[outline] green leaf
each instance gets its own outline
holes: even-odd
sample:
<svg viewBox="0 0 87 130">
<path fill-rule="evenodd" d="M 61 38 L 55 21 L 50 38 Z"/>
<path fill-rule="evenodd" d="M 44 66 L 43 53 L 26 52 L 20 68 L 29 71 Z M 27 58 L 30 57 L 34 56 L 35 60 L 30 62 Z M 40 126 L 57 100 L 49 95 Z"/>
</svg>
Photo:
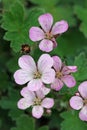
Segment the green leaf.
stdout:
<svg viewBox="0 0 87 130">
<path fill-rule="evenodd" d="M 75 5 L 74 8 L 74 12 L 80 20 L 86 22 L 87 20 L 87 18 L 85 17 L 87 14 L 87 9 L 77 5 Z"/>
<path fill-rule="evenodd" d="M 68 22 L 69 26 L 75 26 L 76 22 L 75 18 L 73 16 L 73 8 L 69 6 L 68 7 L 64 5 L 65 6 L 54 6 L 52 9 L 47 7 L 46 9 L 47 13 L 48 11 L 53 15 L 55 23 L 56 22 L 62 20 L 66 20 Z M 67 14 L 67 15 L 66 16 L 66 14 Z"/>
<path fill-rule="evenodd" d="M 77 5 L 77 6 L 74 7 L 74 11 L 77 16 L 81 21 L 80 27 L 79 28 L 82 33 L 83 31 L 83 33 L 87 39 L 87 8 L 83 8 L 83 7 Z"/>
<path fill-rule="evenodd" d="M 49 130 L 49 127 L 47 126 L 43 126 L 38 129 L 39 130 Z"/>
<path fill-rule="evenodd" d="M 13 57 L 9 60 L 8 61 L 6 65 L 9 71 L 13 73 L 18 69 L 19 69 L 18 65 L 18 61 L 19 55 L 15 55 L 15 57 Z M 14 63 L 15 63 L 15 64 L 14 65 Z"/>
<path fill-rule="evenodd" d="M 16 108 L 17 110 L 17 103 L 20 98 L 19 91 L 12 89 L 14 88 L 9 88 L 8 91 L 8 96 L 3 96 L 1 100 L 0 99 L 0 104 L 1 108 L 6 109 L 15 109 Z M 12 85 L 12 87 L 13 87 L 13 86 Z"/>
<path fill-rule="evenodd" d="M 85 122 L 80 120 L 79 117 L 78 112 L 72 111 L 66 111 L 68 112 L 63 112 L 61 115 L 61 116 L 64 120 L 63 122 L 62 120 L 61 126 L 61 130 L 87 130 L 87 123 L 85 123 Z"/>
<path fill-rule="evenodd" d="M 32 42 L 29 38 L 29 33 L 28 35 L 30 27 L 33 26 L 38 25 L 38 16 L 42 14 L 43 12 L 43 10 L 41 9 L 36 8 L 30 9 L 26 17 L 26 13 L 24 11 L 24 7 L 21 3 L 17 2 L 14 4 L 12 4 L 14 5 L 10 7 L 10 10 L 5 13 L 4 12 L 3 19 L 2 28 L 6 30 L 7 32 L 5 34 L 4 39 L 8 41 L 11 41 L 11 49 L 12 47 L 15 52 L 19 52 L 21 50 L 21 46 L 24 44 L 31 44 L 35 42 Z"/>
<path fill-rule="evenodd" d="M 17 127 L 11 128 L 11 130 L 35 130 L 34 121 L 34 119 L 29 117 L 30 116 L 24 115 L 23 115 L 17 119 L 16 122 Z"/>
<path fill-rule="evenodd" d="M 63 57 L 75 56 L 79 53 L 77 52 L 80 52 L 86 48 L 87 44 L 86 45 L 87 41 L 85 38 L 84 40 L 84 37 L 81 32 L 80 33 L 77 29 L 73 28 L 74 29 L 69 30 L 65 33 L 56 39 L 58 44 L 58 45 L 52 52 L 52 54 L 55 54 L 60 56 Z M 79 37 L 81 38 L 78 38 Z"/>
<path fill-rule="evenodd" d="M 3 91 L 7 89 L 12 85 L 10 81 L 9 80 L 7 73 L 4 71 L 0 71 L 0 79 L 1 83 L 0 87 L 0 91 Z"/>
<path fill-rule="evenodd" d="M 29 0 L 35 4 L 37 4 L 41 6 L 45 6 L 49 7 L 57 4 L 60 0 L 51 0 L 51 3 L 50 0 L 43 0 L 45 1 L 41 0 Z"/>
<path fill-rule="evenodd" d="M 3 96 L 1 100 L 0 101 L 0 106 L 2 109 L 9 110 L 9 114 L 8 115 L 13 119 L 11 120 L 16 120 L 19 116 L 20 118 L 20 114 L 21 115 L 25 112 L 20 110 L 19 110 L 17 106 L 17 103 L 20 98 L 19 91 L 17 90 L 12 89 L 14 88 L 9 88 L 8 91 L 8 95 L 7 96 Z M 13 87 L 12 85 L 11 87 Z"/>
<path fill-rule="evenodd" d="M 75 57 L 74 66 L 75 64 L 78 68 L 78 71 L 73 75 L 76 77 L 77 81 L 80 81 L 87 80 L 87 59 L 85 53 L 80 53 L 79 55 Z"/>
<path fill-rule="evenodd" d="M 45 13 L 45 10 L 42 8 L 40 8 L 34 7 L 30 9 L 27 15 L 26 22 L 26 27 L 28 24 L 29 28 L 33 26 L 40 26 L 39 22 L 38 21 L 38 17 L 44 13 Z"/>
<path fill-rule="evenodd" d="M 23 113 L 24 115 L 24 111 L 19 110 L 21 109 L 15 108 L 13 110 L 12 108 L 9 112 L 8 116 L 11 117 L 12 120 L 17 120 L 17 118 L 21 116 Z"/>
<path fill-rule="evenodd" d="M 74 16 L 73 15 L 73 9 L 72 5 L 67 4 L 63 3 L 62 5 L 60 0 L 51 0 L 51 3 L 50 0 L 43 0 L 45 1 L 37 0 L 29 0 L 35 4 L 38 4 L 39 6 L 44 8 L 46 13 L 48 12 L 52 14 L 54 18 L 54 21 L 62 20 L 63 19 L 67 21 L 68 21 L 69 25 L 71 26 L 75 26 L 76 24 L 76 20 Z"/>
<path fill-rule="evenodd" d="M 20 2 L 24 4 L 25 2 L 25 0 L 9 0 L 9 3 L 8 0 L 3 0 L 0 2 L 2 2 L 4 10 L 8 11 L 7 10 L 14 4 L 16 3 L 14 2 Z"/>
<path fill-rule="evenodd" d="M 66 4 L 70 6 L 77 5 L 79 5 L 84 6 L 86 1 L 84 0 L 83 1 L 79 0 L 72 0 L 74 1 L 70 0 L 66 0 L 68 1 L 63 0 L 59 2 L 63 5 L 65 5 Z"/>
<path fill-rule="evenodd" d="M 59 111 L 54 109 L 52 112 L 52 113 L 49 123 L 49 127 L 52 129 L 56 128 L 54 129 L 59 129 L 60 128 L 61 118 L 59 114 Z M 57 107 L 60 107 L 58 105 L 57 103 Z M 56 103 L 55 102 L 55 104 L 56 104 Z"/>
<path fill-rule="evenodd" d="M 12 31 L 16 31 L 20 30 L 21 27 L 23 22 L 24 16 L 24 10 L 22 4 L 21 4 L 17 2 L 18 3 L 13 4 L 10 9 L 9 11 L 5 12 L 5 14 L 3 16 L 3 21 L 4 21 L 2 25 L 2 27 L 6 30 L 8 30 L 12 32 Z"/>
</svg>

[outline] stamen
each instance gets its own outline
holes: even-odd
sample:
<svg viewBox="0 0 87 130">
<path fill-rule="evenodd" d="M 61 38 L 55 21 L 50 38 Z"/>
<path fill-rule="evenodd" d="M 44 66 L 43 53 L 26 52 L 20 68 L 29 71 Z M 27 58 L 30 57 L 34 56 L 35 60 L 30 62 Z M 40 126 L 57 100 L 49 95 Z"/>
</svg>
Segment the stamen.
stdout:
<svg viewBox="0 0 87 130">
<path fill-rule="evenodd" d="M 61 78 L 63 76 L 62 72 L 58 71 L 56 73 L 56 78 Z"/>
<path fill-rule="evenodd" d="M 83 99 L 85 100 L 83 101 L 86 106 L 87 104 L 87 99 Z"/>
<path fill-rule="evenodd" d="M 34 73 L 34 79 L 38 79 L 41 78 L 41 74 L 37 71 L 38 72 Z"/>
<path fill-rule="evenodd" d="M 53 37 L 53 35 L 49 32 L 48 31 L 45 35 L 47 39 L 51 40 Z"/>
<path fill-rule="evenodd" d="M 41 105 L 41 99 L 37 97 L 37 98 L 34 99 L 34 105 Z"/>
</svg>

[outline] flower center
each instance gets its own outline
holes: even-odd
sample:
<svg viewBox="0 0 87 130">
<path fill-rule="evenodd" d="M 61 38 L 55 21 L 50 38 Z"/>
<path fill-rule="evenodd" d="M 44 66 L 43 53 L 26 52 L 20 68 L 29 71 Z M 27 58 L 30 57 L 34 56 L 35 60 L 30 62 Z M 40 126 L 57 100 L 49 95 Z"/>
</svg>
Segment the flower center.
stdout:
<svg viewBox="0 0 87 130">
<path fill-rule="evenodd" d="M 41 99 L 37 97 L 37 98 L 34 99 L 34 105 L 41 105 Z"/>
<path fill-rule="evenodd" d="M 53 34 L 52 36 L 51 32 L 46 32 L 48 33 L 45 33 L 46 38 L 50 40 L 53 38 Z"/>
<path fill-rule="evenodd" d="M 62 72 L 58 71 L 56 73 L 56 78 L 61 78 L 63 76 Z"/>
<path fill-rule="evenodd" d="M 87 105 L 87 99 L 84 99 L 84 104 Z"/>
<path fill-rule="evenodd" d="M 38 71 L 34 73 L 34 79 L 38 79 L 41 78 L 41 75 Z"/>
</svg>

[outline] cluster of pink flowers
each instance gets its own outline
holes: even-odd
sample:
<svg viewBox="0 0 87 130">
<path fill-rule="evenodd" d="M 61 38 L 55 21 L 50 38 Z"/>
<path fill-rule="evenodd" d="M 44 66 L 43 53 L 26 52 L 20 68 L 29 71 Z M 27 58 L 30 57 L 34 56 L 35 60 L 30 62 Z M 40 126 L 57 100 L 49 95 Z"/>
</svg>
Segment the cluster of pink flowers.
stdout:
<svg viewBox="0 0 87 130">
<path fill-rule="evenodd" d="M 51 56 L 48 54 L 42 54 L 38 60 L 36 64 L 34 60 L 30 55 L 24 55 L 19 58 L 18 63 L 20 69 L 15 72 L 14 75 L 15 82 L 20 85 L 25 85 L 26 83 L 26 87 L 23 88 L 20 93 L 23 98 L 20 99 L 17 104 L 18 108 L 24 110 L 32 106 L 32 113 L 33 117 L 38 118 L 36 119 L 41 118 L 45 111 L 45 110 L 49 112 L 54 105 L 54 99 L 46 96 L 51 90 L 58 91 L 60 91 L 65 84 L 68 88 L 71 88 L 75 86 L 76 85 L 76 81 L 72 73 L 75 73 L 77 70 L 77 66 L 69 66 L 65 65 L 59 57 L 55 55 L 56 56 Z M 57 47 L 57 45 L 56 38 L 61 34 L 67 31 L 68 27 L 68 23 L 66 21 L 62 20 L 58 22 L 55 23 L 54 26 L 52 26 L 53 22 L 53 18 L 51 14 L 47 13 L 42 15 L 38 18 L 41 28 L 39 27 L 31 27 L 29 31 L 29 36 L 31 40 L 35 42 L 37 41 L 39 42 L 40 40 L 39 46 L 40 50 L 44 51 L 45 52 L 49 52 L 53 50 L 53 48 Z M 81 109 L 80 113 L 79 114 L 80 119 L 83 120 L 87 121 L 87 81 L 84 81 L 78 88 L 78 93 L 70 99 L 70 106 L 74 109 L 78 110 Z"/>
<path fill-rule="evenodd" d="M 53 56 L 52 58 L 49 54 L 42 54 L 39 59 L 37 63 L 37 65 L 34 60 L 31 56 L 27 55 L 24 55 L 19 58 L 18 62 L 20 69 L 15 72 L 14 75 L 15 82 L 20 85 L 23 85 L 27 83 L 26 87 L 22 89 L 21 94 L 23 97 L 18 103 L 18 108 L 21 109 L 26 109 L 31 106 L 33 106 L 32 113 L 33 116 L 37 118 L 40 118 L 42 115 L 44 111 L 43 108 L 47 109 L 51 109 L 52 106 L 53 108 L 54 103 L 54 99 L 50 98 L 45 98 L 45 94 L 46 96 L 50 91 L 52 89 L 59 91 L 63 86 L 64 85 L 63 82 L 69 87 L 74 87 L 76 83 L 75 79 L 74 78 L 71 74 L 72 72 L 76 72 L 77 71 L 77 67 L 75 66 L 66 66 L 62 63 L 61 59 L 57 56 Z M 46 85 L 49 85 L 49 88 L 46 87 Z"/>
</svg>

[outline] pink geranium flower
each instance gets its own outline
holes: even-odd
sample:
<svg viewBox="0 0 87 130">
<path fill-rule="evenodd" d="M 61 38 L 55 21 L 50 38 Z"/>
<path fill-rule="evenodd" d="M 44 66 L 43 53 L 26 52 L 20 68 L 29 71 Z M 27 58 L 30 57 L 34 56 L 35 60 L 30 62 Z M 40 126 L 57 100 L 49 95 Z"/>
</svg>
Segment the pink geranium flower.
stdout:
<svg viewBox="0 0 87 130">
<path fill-rule="evenodd" d="M 49 84 L 53 82 L 55 77 L 55 71 L 51 68 L 53 65 L 53 60 L 51 56 L 47 54 L 42 54 L 44 55 L 40 56 L 39 61 L 38 59 L 37 66 L 35 63 L 32 57 L 28 55 L 24 55 L 19 58 L 18 63 L 21 69 L 17 70 L 14 74 L 14 78 L 16 83 L 22 85 L 28 82 L 28 86 L 27 84 L 28 89 L 32 91 L 36 91 L 41 88 L 41 87 L 43 83 L 48 84 Z"/>
<path fill-rule="evenodd" d="M 53 50 L 53 48 L 57 46 L 57 44 L 55 40 L 55 39 L 57 36 L 58 35 L 63 33 L 67 31 L 68 27 L 68 23 L 66 21 L 62 20 L 58 22 L 55 23 L 53 27 L 52 26 L 53 22 L 53 18 L 51 14 L 48 13 L 46 14 L 41 15 L 38 19 L 39 23 L 42 28 L 42 29 L 38 27 L 31 27 L 29 31 L 29 36 L 31 40 L 35 42 L 36 41 L 41 41 L 39 45 L 39 47 L 42 51 L 49 52 Z"/>
<path fill-rule="evenodd" d="M 72 73 L 77 71 L 77 67 L 75 66 L 66 66 L 66 65 L 62 63 L 61 59 L 57 56 L 53 56 L 54 63 L 53 67 L 54 67 L 56 73 L 54 82 L 51 84 L 51 88 L 57 91 L 58 91 L 62 88 L 64 84 L 68 87 L 70 88 L 74 86 L 75 86 L 76 82 L 74 78 L 71 74 Z"/>
<path fill-rule="evenodd" d="M 44 108 L 47 109 L 48 109 L 52 108 L 54 104 L 54 100 L 51 98 L 45 98 L 45 95 L 49 93 L 50 89 L 47 88 L 42 86 L 42 88 L 35 92 L 29 91 L 30 90 L 26 87 L 22 89 L 21 94 L 23 97 L 24 98 L 21 98 L 18 102 L 18 108 L 24 110 L 30 107 L 31 105 L 32 107 L 32 113 L 33 117 L 37 118 L 41 118 L 41 116 L 42 116 L 44 112 Z"/>
<path fill-rule="evenodd" d="M 84 82 L 80 84 L 78 88 L 79 94 L 76 94 L 76 96 L 73 96 L 70 100 L 70 105 L 73 109 L 78 110 L 82 109 L 81 110 L 79 113 L 79 118 L 84 121 L 87 121 L 87 81 L 84 81 Z"/>
</svg>

